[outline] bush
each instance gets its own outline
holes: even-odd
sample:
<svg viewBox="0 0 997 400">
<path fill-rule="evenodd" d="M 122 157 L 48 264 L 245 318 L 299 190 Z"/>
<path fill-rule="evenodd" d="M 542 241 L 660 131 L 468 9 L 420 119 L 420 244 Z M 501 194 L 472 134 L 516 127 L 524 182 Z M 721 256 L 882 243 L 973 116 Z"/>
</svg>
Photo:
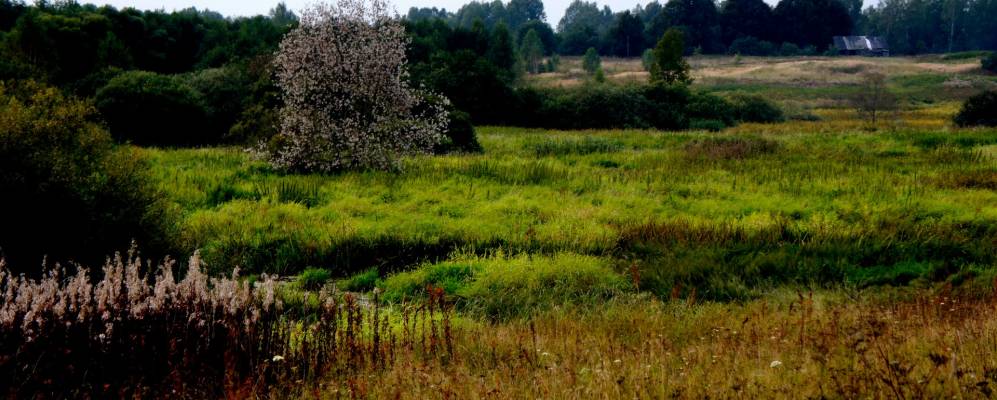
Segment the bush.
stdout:
<svg viewBox="0 0 997 400">
<path fill-rule="evenodd" d="M 166 207 L 148 177 L 145 162 L 133 149 L 116 147 L 107 132 L 94 122 L 96 112 L 91 104 L 63 96 L 58 90 L 28 83 L 18 87 L 0 86 L 0 172 L 0 220 L 4 221 L 0 234 L 0 251 L 15 267 L 37 266 L 47 254 L 50 262 L 71 260 L 96 264 L 113 251 L 126 248 L 134 238 L 154 254 L 163 254 L 171 248 L 170 221 Z"/>
<path fill-rule="evenodd" d="M 794 43 L 788 42 L 784 42 L 781 46 L 779 52 L 781 56 L 796 56 L 801 54 L 801 49 Z"/>
<path fill-rule="evenodd" d="M 180 146 L 200 144 L 208 144 L 217 142 L 220 135 L 207 135 L 208 127 L 207 113 L 201 95 L 179 77 L 139 71 L 133 71 L 124 73 L 110 80 L 96 95 L 96 106 L 107 123 L 113 136 L 120 141 L 128 141 L 143 145 Z"/>
<path fill-rule="evenodd" d="M 569 254 L 559 254 L 551 257 L 521 256 L 507 258 L 502 256 L 486 259 L 475 257 L 468 259 L 424 266 L 416 270 L 390 276 L 383 282 L 384 292 L 383 299 L 392 302 L 425 295 L 427 286 L 443 289 L 444 293 L 458 297 L 458 306 L 473 313 L 479 313 L 490 318 L 501 319 L 527 315 L 546 308 L 570 304 L 592 304 L 604 301 L 627 290 L 629 286 L 626 280 L 599 258 Z"/>
<path fill-rule="evenodd" d="M 242 116 L 244 105 L 250 94 L 250 81 L 242 69 L 234 65 L 221 68 L 207 69 L 192 73 L 186 79 L 188 83 L 202 98 L 205 109 L 206 125 L 202 128 L 208 137 L 220 139 L 226 136 L 229 131 Z"/>
<path fill-rule="evenodd" d="M 318 268 L 307 268 L 297 276 L 296 283 L 301 289 L 315 291 L 321 289 L 331 278 L 331 274 L 329 270 Z"/>
<path fill-rule="evenodd" d="M 535 99 L 539 104 L 530 107 L 527 99 L 522 106 L 522 111 L 516 114 L 521 124 L 527 126 L 561 129 L 628 128 L 645 128 L 650 126 L 643 116 L 650 105 L 636 88 L 605 85 L 589 84 L 576 88 L 566 89 L 522 89 L 523 97 Z"/>
<path fill-rule="evenodd" d="M 337 287 L 343 291 L 358 292 L 367 292 L 373 290 L 381 281 L 379 274 L 378 269 L 374 267 L 337 283 Z"/>
<path fill-rule="evenodd" d="M 997 52 L 991 52 L 988 56 L 984 57 L 981 61 L 982 67 L 985 70 L 992 72 L 997 73 Z"/>
<path fill-rule="evenodd" d="M 770 56 L 776 53 L 775 45 L 767 41 L 761 41 L 754 37 L 748 36 L 746 37 L 740 37 L 734 40 L 731 44 L 728 51 L 729 54 L 736 54 L 756 56 Z"/>
<path fill-rule="evenodd" d="M 690 120 L 717 120 L 730 127 L 736 123 L 733 107 L 726 99 L 708 93 L 692 92 L 684 85 L 679 84 L 671 85 L 658 83 L 645 86 L 587 85 L 571 88 L 525 88 L 517 90 L 518 100 L 517 109 L 511 114 L 515 116 L 504 124 L 553 129 L 652 128 L 667 130 L 688 129 Z"/>
<path fill-rule="evenodd" d="M 737 94 L 730 97 L 729 100 L 732 104 L 736 120 L 743 122 L 768 123 L 782 122 L 786 119 L 782 110 L 772 102 L 758 95 Z"/>
<path fill-rule="evenodd" d="M 736 122 L 733 105 L 724 98 L 708 93 L 699 92 L 692 94 L 686 109 L 687 116 L 690 120 L 714 120 L 722 122 L 726 126 L 734 126 Z"/>
<path fill-rule="evenodd" d="M 651 106 L 646 118 L 650 125 L 658 129 L 673 130 L 684 129 L 688 127 L 688 118 L 686 114 L 686 107 L 692 94 L 686 85 L 672 85 L 656 84 L 645 87 L 642 92 L 643 97 L 647 99 Z"/>
<path fill-rule="evenodd" d="M 997 91 L 985 91 L 966 100 L 958 114 L 955 116 L 954 121 L 957 125 L 962 127 L 973 126 L 997 126 Z"/>
<path fill-rule="evenodd" d="M 717 132 L 723 130 L 728 126 L 722 121 L 713 119 L 694 119 L 690 121 L 689 129 L 694 130 L 704 130 L 713 132 Z"/>
</svg>

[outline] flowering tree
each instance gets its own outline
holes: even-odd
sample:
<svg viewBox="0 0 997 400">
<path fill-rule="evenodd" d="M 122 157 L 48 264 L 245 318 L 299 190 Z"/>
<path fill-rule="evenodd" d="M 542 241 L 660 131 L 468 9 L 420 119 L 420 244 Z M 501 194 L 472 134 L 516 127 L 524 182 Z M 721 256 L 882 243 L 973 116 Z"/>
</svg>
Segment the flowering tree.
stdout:
<svg viewBox="0 0 997 400">
<path fill-rule="evenodd" d="M 300 25 L 285 37 L 275 58 L 277 83 L 283 93 L 284 106 L 279 110 L 280 134 L 264 148 L 268 160 L 276 167 L 289 170 L 326 172 L 354 168 L 390 169 L 397 167 L 401 156 L 429 152 L 441 139 L 447 123 L 446 101 L 427 102 L 424 95 L 407 86 L 405 52 L 408 40 L 403 27 L 397 20 L 389 17 L 386 0 L 338 0 L 335 5 L 317 4 L 302 13 Z"/>
</svg>

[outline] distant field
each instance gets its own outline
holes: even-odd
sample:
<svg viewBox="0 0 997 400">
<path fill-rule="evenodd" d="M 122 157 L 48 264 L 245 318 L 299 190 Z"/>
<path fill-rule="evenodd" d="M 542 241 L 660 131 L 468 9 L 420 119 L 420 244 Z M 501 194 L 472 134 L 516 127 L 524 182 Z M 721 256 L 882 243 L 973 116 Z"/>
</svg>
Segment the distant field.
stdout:
<svg viewBox="0 0 997 400">
<path fill-rule="evenodd" d="M 774 57 L 692 56 L 688 60 L 698 85 L 707 86 L 718 84 L 745 83 L 803 86 L 807 87 L 855 84 L 862 72 L 878 72 L 893 77 L 913 76 L 929 74 L 960 75 L 971 83 L 992 79 L 980 78 L 983 74 L 978 57 L 950 59 L 940 56 L 898 57 L 879 58 L 859 57 Z M 581 66 L 581 57 L 561 57 L 561 63 L 557 72 L 528 76 L 529 81 L 542 85 L 569 86 L 580 84 L 588 78 Z M 634 82 L 646 82 L 648 75 L 639 58 L 608 58 L 602 58 L 602 65 L 608 80 L 621 83 Z M 966 78 L 967 74 L 977 79 Z"/>
</svg>

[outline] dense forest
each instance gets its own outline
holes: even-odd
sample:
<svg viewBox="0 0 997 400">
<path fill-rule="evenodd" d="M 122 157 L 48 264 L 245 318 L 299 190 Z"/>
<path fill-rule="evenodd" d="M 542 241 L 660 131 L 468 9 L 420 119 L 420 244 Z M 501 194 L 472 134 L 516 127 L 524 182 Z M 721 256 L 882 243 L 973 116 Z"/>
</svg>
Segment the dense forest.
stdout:
<svg viewBox="0 0 997 400">
<path fill-rule="evenodd" d="M 556 68 L 557 56 L 590 53 L 636 58 L 651 49 L 669 27 L 683 31 L 686 53 L 761 55 L 834 55 L 830 37 L 848 33 L 884 35 L 896 54 L 997 49 L 997 32 L 991 22 L 997 19 L 997 0 L 889 0 L 863 10 L 859 0 L 782 0 L 773 8 L 762 0 L 670 0 L 663 4 L 655 2 L 618 12 L 580 0 L 573 2 L 555 28 L 549 23 L 541 0 L 470 2 L 455 12 L 433 8 L 411 9 L 403 19 L 409 38 L 409 79 L 415 84 L 446 95 L 459 110 L 467 112 L 474 123 L 565 128 L 616 126 L 680 128 L 689 123 L 667 118 L 656 122 L 643 118 L 586 121 L 584 109 L 629 103 L 621 112 L 641 107 L 650 95 L 633 88 L 602 88 L 596 93 L 556 93 L 515 84 L 521 75 Z M 173 12 L 124 9 L 65 1 L 28 4 L 15 0 L 0 0 L 0 80 L 34 80 L 56 86 L 79 97 L 93 98 L 100 115 L 118 140 L 157 145 L 195 145 L 221 143 L 244 143 L 271 137 L 275 128 L 273 110 L 280 100 L 272 80 L 271 59 L 285 33 L 298 24 L 296 15 L 281 3 L 262 16 L 230 18 L 211 11 L 191 8 Z M 695 95 L 680 91 L 679 98 Z"/>
</svg>

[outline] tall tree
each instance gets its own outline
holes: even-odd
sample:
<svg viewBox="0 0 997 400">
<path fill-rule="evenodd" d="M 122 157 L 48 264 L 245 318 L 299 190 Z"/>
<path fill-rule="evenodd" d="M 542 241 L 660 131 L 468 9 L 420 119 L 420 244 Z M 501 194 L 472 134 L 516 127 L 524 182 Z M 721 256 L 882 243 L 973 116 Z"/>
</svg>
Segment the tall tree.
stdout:
<svg viewBox="0 0 997 400">
<path fill-rule="evenodd" d="M 342 1 L 333 6 L 318 4 L 303 13 L 300 26 L 286 35 L 275 58 L 277 82 L 283 93 L 284 103 L 280 110 L 281 130 L 273 144 L 263 149 L 272 165 L 282 169 L 326 172 L 354 168 L 392 169 L 396 167 L 402 156 L 430 152 L 440 141 L 448 119 L 447 111 L 440 106 L 427 103 L 423 95 L 410 87 L 406 78 L 406 35 L 402 25 L 388 15 L 388 5 L 382 0 Z"/>
<path fill-rule="evenodd" d="M 623 12 L 618 15 L 614 24 L 607 33 L 606 38 L 606 50 L 612 54 L 622 57 L 632 57 L 641 54 L 645 48 L 644 39 L 644 26 L 640 18 L 635 15 L 628 10 Z"/>
<path fill-rule="evenodd" d="M 719 23 L 719 15 L 715 3 L 711 0 L 669 0 L 666 4 L 664 10 L 652 23 L 654 27 L 651 32 L 659 35 L 672 26 L 684 31 L 686 47 L 693 48 L 697 47 L 708 53 L 720 52 L 724 50 L 720 40 L 721 30 Z"/>
<path fill-rule="evenodd" d="M 801 47 L 814 46 L 819 52 L 827 49 L 831 43 L 833 36 L 846 35 L 852 33 L 853 23 L 845 6 L 840 0 L 781 0 L 776 7 L 774 12 L 776 23 L 780 30 L 780 41 L 784 42 L 793 43 Z"/>
<path fill-rule="evenodd" d="M 675 28 L 671 28 L 664 34 L 658 42 L 653 52 L 653 59 L 650 74 L 650 81 L 653 83 L 672 84 L 688 84 L 693 81 L 689 74 L 690 67 L 683 58 L 685 46 L 684 41 L 684 35 L 682 31 Z"/>
<path fill-rule="evenodd" d="M 509 30 L 504 22 L 499 22 L 492 31 L 488 49 L 487 58 L 496 66 L 505 70 L 511 71 L 515 63 L 515 52 Z"/>
<path fill-rule="evenodd" d="M 539 73 L 544 54 L 543 45 L 538 34 L 535 30 L 532 29 L 527 32 L 522 41 L 522 44 L 520 48 L 520 53 L 524 61 L 526 67 L 529 73 L 534 74 Z"/>
<path fill-rule="evenodd" d="M 583 57 L 582 64 L 583 69 L 590 74 L 594 74 L 601 69 L 601 60 L 600 56 L 598 52 L 594 47 L 589 47 L 586 51 Z"/>
<path fill-rule="evenodd" d="M 720 22 L 722 29 L 722 36 L 724 44 L 728 46 L 735 40 L 739 38 L 752 37 L 762 40 L 773 41 L 773 29 L 772 8 L 763 0 L 725 0 L 722 5 L 720 12 Z"/>
<path fill-rule="evenodd" d="M 531 20 L 520 25 L 517 34 L 517 42 L 522 43 L 527 33 L 531 30 L 536 31 L 543 45 L 545 55 L 550 54 L 555 51 L 558 45 L 557 37 L 550 25 L 545 22 L 538 20 Z"/>
<path fill-rule="evenodd" d="M 587 48 L 598 46 L 599 37 L 606 29 L 603 23 L 603 14 L 599 9 L 596 3 L 579 0 L 574 0 L 567 8 L 564 15 L 556 27 L 561 39 L 560 51 L 565 54 L 582 54 Z"/>
<path fill-rule="evenodd" d="M 546 21 L 546 14 L 544 10 L 544 6 L 542 0 L 511 0 L 506 8 L 507 14 L 507 22 L 512 29 L 518 30 L 521 25 L 529 21 Z"/>
</svg>

